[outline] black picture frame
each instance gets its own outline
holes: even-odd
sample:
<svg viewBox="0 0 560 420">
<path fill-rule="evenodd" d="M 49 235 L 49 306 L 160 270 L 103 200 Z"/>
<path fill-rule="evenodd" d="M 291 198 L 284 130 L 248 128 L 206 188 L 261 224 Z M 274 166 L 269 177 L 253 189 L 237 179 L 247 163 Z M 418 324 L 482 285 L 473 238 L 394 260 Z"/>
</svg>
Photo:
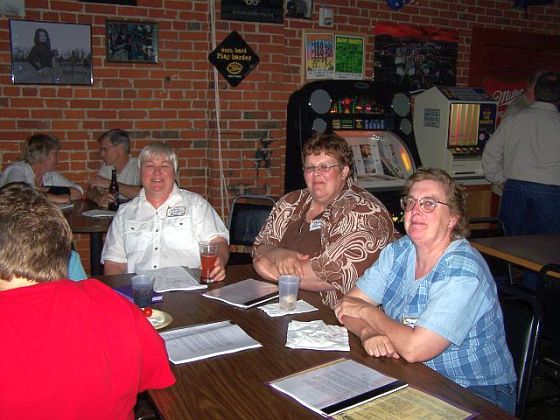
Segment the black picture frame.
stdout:
<svg viewBox="0 0 560 420">
<path fill-rule="evenodd" d="M 10 41 L 12 61 L 12 71 L 11 76 L 13 84 L 50 84 L 93 85 L 92 61 L 91 25 L 68 23 L 59 23 L 25 20 L 10 20 Z"/>
<path fill-rule="evenodd" d="M 284 0 L 285 17 L 292 18 L 307 19 L 311 19 L 313 11 L 313 0 Z"/>
<path fill-rule="evenodd" d="M 158 23 L 154 22 L 132 21 L 122 21 L 110 20 L 106 22 L 106 57 L 108 62 L 119 63 L 158 63 Z"/>
</svg>

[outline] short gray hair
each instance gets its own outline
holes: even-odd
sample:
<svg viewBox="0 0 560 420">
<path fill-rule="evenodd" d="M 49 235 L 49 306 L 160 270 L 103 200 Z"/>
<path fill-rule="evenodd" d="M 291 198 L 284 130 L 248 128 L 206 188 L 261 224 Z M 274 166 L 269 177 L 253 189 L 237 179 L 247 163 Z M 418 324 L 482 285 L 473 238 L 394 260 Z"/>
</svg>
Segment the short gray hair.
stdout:
<svg viewBox="0 0 560 420">
<path fill-rule="evenodd" d="M 99 143 L 106 138 L 110 140 L 111 144 L 114 146 L 122 145 L 127 154 L 130 154 L 130 139 L 128 134 L 125 130 L 119 129 L 113 129 L 103 133 L 98 140 Z"/>
<path fill-rule="evenodd" d="M 43 134 L 35 134 L 28 138 L 25 144 L 23 156 L 23 160 L 30 165 L 46 160 L 48 154 L 54 150 L 60 150 L 61 146 L 60 141 L 54 136 Z"/>
<path fill-rule="evenodd" d="M 174 170 L 176 177 L 178 173 L 178 160 L 177 155 L 173 148 L 167 144 L 163 142 L 154 142 L 144 147 L 141 151 L 138 158 L 138 166 L 140 170 L 144 162 L 154 156 L 162 156 L 166 159 L 173 162 Z"/>
</svg>

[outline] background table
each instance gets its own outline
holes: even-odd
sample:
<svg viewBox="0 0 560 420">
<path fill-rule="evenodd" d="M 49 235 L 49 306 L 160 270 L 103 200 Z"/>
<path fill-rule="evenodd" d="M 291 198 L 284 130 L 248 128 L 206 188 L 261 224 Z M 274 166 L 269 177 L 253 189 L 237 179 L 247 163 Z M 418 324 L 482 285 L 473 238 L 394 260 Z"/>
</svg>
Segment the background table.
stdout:
<svg viewBox="0 0 560 420">
<path fill-rule="evenodd" d="M 470 243 L 481 252 L 521 266 L 534 271 L 538 272 L 544 265 L 552 263 L 560 263 L 560 235 L 555 234 L 543 235 L 509 236 L 470 239 Z"/>
<path fill-rule="evenodd" d="M 73 233 L 84 233 L 89 234 L 90 256 L 90 272 L 92 276 L 103 275 L 103 267 L 100 261 L 103 244 L 103 236 L 108 230 L 109 226 L 112 221 L 111 217 L 95 218 L 82 215 L 82 212 L 98 208 L 94 202 L 87 200 L 78 200 L 73 202 L 73 208 L 63 211 L 64 214 L 68 221 Z"/>
<path fill-rule="evenodd" d="M 328 324 L 338 324 L 333 312 L 321 304 L 318 293 L 302 291 L 299 296 L 317 307 L 319 311 L 276 318 L 271 318 L 258 308 L 242 310 L 215 300 L 202 297 L 202 291 L 164 293 L 164 301 L 159 304 L 154 304 L 154 308 L 164 310 L 173 316 L 173 323 L 167 328 L 173 328 L 202 323 L 229 320 L 241 326 L 248 334 L 261 343 L 264 347 L 189 363 L 172 366 L 178 383 L 164 390 L 153 390 L 148 392 L 166 420 L 211 418 L 230 419 L 295 419 L 322 418 L 315 413 L 268 386 L 271 381 L 299 371 L 343 357 L 349 357 L 388 375 L 404 380 L 413 386 L 481 414 L 481 418 L 496 419 L 513 418 L 497 407 L 419 363 L 412 364 L 401 360 L 369 357 L 364 351 L 358 338 L 351 334 L 351 352 L 320 351 L 291 349 L 285 347 L 287 326 L 291 320 L 307 321 L 322 319 Z M 251 266 L 232 266 L 227 269 L 227 282 L 258 277 Z M 111 286 L 126 284 L 130 275 L 120 276 L 106 276 L 100 278 Z"/>
</svg>

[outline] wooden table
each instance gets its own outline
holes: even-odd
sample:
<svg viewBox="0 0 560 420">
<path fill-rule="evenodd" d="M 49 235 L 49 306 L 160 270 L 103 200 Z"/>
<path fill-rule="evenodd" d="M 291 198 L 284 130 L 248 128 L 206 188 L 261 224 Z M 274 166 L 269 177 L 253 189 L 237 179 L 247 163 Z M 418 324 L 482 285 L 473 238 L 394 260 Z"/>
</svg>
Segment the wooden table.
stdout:
<svg viewBox="0 0 560 420">
<path fill-rule="evenodd" d="M 108 217 L 100 218 L 94 218 L 81 215 L 85 211 L 98 208 L 94 202 L 87 200 L 78 200 L 73 202 L 74 207 L 63 212 L 68 221 L 73 233 L 85 233 L 89 234 L 90 244 L 90 268 L 92 276 L 103 275 L 103 268 L 100 261 L 103 244 L 103 235 L 107 232 L 112 219 Z"/>
<path fill-rule="evenodd" d="M 537 272 L 546 264 L 555 263 L 560 263 L 560 234 L 549 234 L 546 235 L 508 236 L 470 239 L 471 244 L 482 253 L 490 255 Z"/>
<path fill-rule="evenodd" d="M 153 306 L 172 314 L 173 322 L 168 328 L 173 328 L 228 319 L 241 326 L 248 334 L 261 343 L 264 347 L 189 363 L 172 366 L 178 383 L 168 389 L 148 391 L 166 420 L 183 419 L 293 419 L 322 418 L 300 404 L 277 392 L 267 385 L 272 380 L 342 357 L 348 357 L 372 367 L 386 374 L 403 380 L 415 387 L 481 414 L 481 418 L 504 419 L 512 417 L 495 406 L 440 375 L 420 363 L 411 364 L 400 360 L 370 357 L 364 351 L 358 338 L 350 334 L 351 352 L 321 351 L 290 349 L 285 346 L 288 323 L 292 320 L 307 321 L 322 319 L 328 324 L 338 324 L 333 312 L 321 304 L 318 293 L 302 291 L 299 296 L 321 310 L 310 313 L 271 318 L 257 308 L 243 310 L 201 296 L 202 291 L 164 293 L 164 301 Z M 251 266 L 232 266 L 227 268 L 227 282 L 249 278 L 259 278 Z M 99 277 L 112 286 L 126 284 L 130 275 Z"/>
</svg>

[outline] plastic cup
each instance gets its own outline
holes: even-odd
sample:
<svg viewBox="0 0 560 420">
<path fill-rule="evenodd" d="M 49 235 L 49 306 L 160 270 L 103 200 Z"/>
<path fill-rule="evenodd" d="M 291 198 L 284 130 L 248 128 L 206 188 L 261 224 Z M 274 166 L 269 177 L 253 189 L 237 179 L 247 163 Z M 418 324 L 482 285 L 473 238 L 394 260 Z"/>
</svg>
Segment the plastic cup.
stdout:
<svg viewBox="0 0 560 420">
<path fill-rule="evenodd" d="M 218 245 L 208 242 L 200 242 L 199 247 L 201 263 L 201 270 L 200 283 L 211 283 L 213 280 L 210 275 L 214 267 L 218 254 Z"/>
<path fill-rule="evenodd" d="M 131 278 L 133 297 L 134 303 L 141 308 L 151 307 L 154 283 L 155 278 L 153 276 L 143 275 L 136 275 Z"/>
<path fill-rule="evenodd" d="M 279 297 L 279 303 L 280 309 L 285 311 L 289 311 L 294 309 L 296 305 L 298 294 L 300 279 L 298 276 L 286 275 L 282 275 L 278 277 Z"/>
</svg>

